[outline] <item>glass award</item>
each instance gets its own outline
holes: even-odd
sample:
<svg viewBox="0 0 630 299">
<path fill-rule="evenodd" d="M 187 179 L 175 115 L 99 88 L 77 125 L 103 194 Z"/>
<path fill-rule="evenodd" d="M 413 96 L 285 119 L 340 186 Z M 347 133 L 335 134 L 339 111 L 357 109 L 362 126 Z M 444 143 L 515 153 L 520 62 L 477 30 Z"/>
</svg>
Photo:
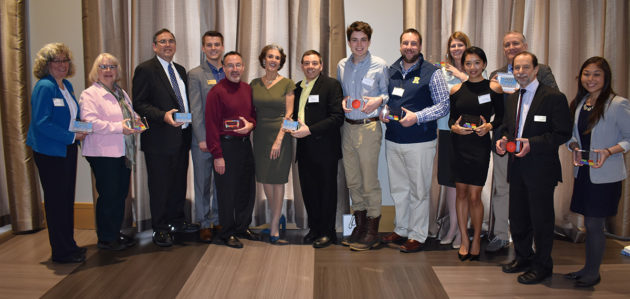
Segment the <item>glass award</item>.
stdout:
<svg viewBox="0 0 630 299">
<path fill-rule="evenodd" d="M 589 166 L 589 167 L 593 166 L 598 162 L 600 153 L 599 152 L 584 150 L 573 150 L 573 162 L 574 166 Z"/>
<path fill-rule="evenodd" d="M 348 99 L 346 105 L 348 109 L 358 110 L 362 110 L 365 105 L 366 102 L 368 102 L 364 99 Z"/>
<path fill-rule="evenodd" d="M 388 106 L 385 106 L 381 111 L 381 117 L 384 119 L 399 121 L 404 118 L 405 114 L 404 110 L 400 109 L 398 109 L 400 110 L 395 112 L 390 110 Z"/>
<path fill-rule="evenodd" d="M 141 118 L 138 118 L 133 121 L 131 120 L 127 120 L 126 122 L 126 126 L 138 132 L 146 131 L 149 127 L 148 122 L 145 117 Z"/>
<path fill-rule="evenodd" d="M 188 123 L 192 122 L 192 117 L 191 113 L 175 113 L 174 116 L 174 121 L 180 123 Z"/>
<path fill-rule="evenodd" d="M 72 120 L 69 130 L 72 132 L 88 133 L 92 133 L 93 132 L 92 123 L 79 121 L 76 120 Z"/>
<path fill-rule="evenodd" d="M 475 130 L 477 127 L 481 125 L 481 120 L 480 116 L 476 115 L 472 115 L 464 114 L 461 116 L 460 125 L 462 127 L 467 128 Z"/>
<path fill-rule="evenodd" d="M 295 131 L 299 129 L 299 123 L 296 121 L 295 121 L 288 119 L 284 119 L 283 122 L 282 128 L 289 131 Z"/>
<path fill-rule="evenodd" d="M 507 142 L 506 147 L 506 151 L 510 153 L 516 154 L 520 153 L 520 152 L 522 146 L 521 141 L 519 141 L 511 140 Z"/>
<path fill-rule="evenodd" d="M 518 83 L 514 77 L 514 75 L 510 73 L 498 73 L 497 76 L 497 80 L 502 87 L 503 91 L 509 92 L 513 92 L 520 87 Z"/>
<path fill-rule="evenodd" d="M 224 119 L 223 122 L 223 130 L 226 131 L 232 131 L 238 129 L 243 126 L 242 125 L 240 119 Z"/>
</svg>

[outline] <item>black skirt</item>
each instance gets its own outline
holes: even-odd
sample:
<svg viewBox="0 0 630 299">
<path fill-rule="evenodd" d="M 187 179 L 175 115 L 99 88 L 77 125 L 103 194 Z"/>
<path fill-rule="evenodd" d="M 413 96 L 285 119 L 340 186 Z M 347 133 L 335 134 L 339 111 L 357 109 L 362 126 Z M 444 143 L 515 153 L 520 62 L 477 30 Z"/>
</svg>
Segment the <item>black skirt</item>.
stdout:
<svg viewBox="0 0 630 299">
<path fill-rule="evenodd" d="M 578 175 L 574 182 L 573 193 L 571 203 L 570 210 L 576 213 L 591 217 L 604 217 L 613 216 L 617 214 L 618 207 L 622 189 L 622 181 L 610 183 L 596 184 L 592 183 L 590 179 L 589 167 L 585 166 L 581 166 L 578 172 Z"/>
</svg>

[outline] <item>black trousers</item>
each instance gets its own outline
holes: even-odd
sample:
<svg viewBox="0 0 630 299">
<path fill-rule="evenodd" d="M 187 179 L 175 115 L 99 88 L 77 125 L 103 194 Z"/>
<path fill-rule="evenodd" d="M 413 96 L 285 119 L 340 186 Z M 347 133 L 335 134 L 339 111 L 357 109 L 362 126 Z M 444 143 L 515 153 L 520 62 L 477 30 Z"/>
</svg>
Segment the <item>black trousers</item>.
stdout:
<svg viewBox="0 0 630 299">
<path fill-rule="evenodd" d="M 183 148 L 173 154 L 145 153 L 145 157 L 148 179 L 148 186 L 150 198 L 150 205 L 152 226 L 154 231 L 168 231 L 169 225 L 178 225 L 184 222 L 185 218 L 184 210 L 186 195 L 186 187 L 189 156 L 187 149 Z"/>
<path fill-rule="evenodd" d="M 554 204 L 553 197 L 556 183 L 542 183 L 538 180 L 530 178 L 524 178 L 518 170 L 518 165 L 512 168 L 510 179 L 509 202 L 509 208 L 510 230 L 512 234 L 517 259 L 526 260 L 530 260 L 534 269 L 544 271 L 552 271 L 553 265 L 551 254 L 553 244 L 554 232 Z M 532 241 L 534 241 L 536 250 L 532 250 Z"/>
<path fill-rule="evenodd" d="M 337 180 L 338 160 L 324 157 L 301 158 L 298 162 L 299 178 L 305 207 L 307 212 L 309 228 L 316 233 L 316 235 L 321 236 L 335 233 L 336 214 L 337 202 Z"/>
<path fill-rule="evenodd" d="M 86 157 L 92 169 L 95 179 L 96 187 L 98 194 L 96 209 L 97 234 L 99 241 L 113 241 L 118 238 L 122 222 L 124 215 L 125 201 L 129 191 L 131 169 L 127 168 L 125 162 L 125 157 Z"/>
<path fill-rule="evenodd" d="M 67 152 L 66 157 L 49 156 L 41 153 L 34 152 L 34 158 L 38 171 L 44 194 L 44 203 L 50 244 L 53 258 L 64 258 L 76 253 L 79 249 L 74 239 L 74 208 L 76 177 L 77 163 L 77 144 L 72 144 L 67 147 Z"/>
<path fill-rule="evenodd" d="M 214 171 L 215 182 L 217 190 L 219 217 L 219 221 L 222 226 L 222 230 L 220 233 L 220 238 L 226 238 L 238 232 L 244 232 L 249 226 L 252 220 L 252 214 L 254 206 L 255 196 L 255 183 L 254 160 L 251 143 L 248 137 L 243 139 L 231 139 L 229 140 L 221 139 L 221 146 L 225 163 L 225 173 L 221 175 Z"/>
</svg>

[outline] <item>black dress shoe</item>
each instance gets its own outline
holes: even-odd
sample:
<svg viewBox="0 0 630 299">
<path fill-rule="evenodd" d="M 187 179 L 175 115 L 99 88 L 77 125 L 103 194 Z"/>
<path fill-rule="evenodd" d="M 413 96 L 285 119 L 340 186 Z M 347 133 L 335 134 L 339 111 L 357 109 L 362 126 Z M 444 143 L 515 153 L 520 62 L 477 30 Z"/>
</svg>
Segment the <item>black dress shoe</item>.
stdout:
<svg viewBox="0 0 630 299">
<path fill-rule="evenodd" d="M 117 240 L 127 248 L 135 246 L 137 243 L 137 241 L 133 237 L 120 233 L 119 234 L 119 240 Z"/>
<path fill-rule="evenodd" d="M 317 233 L 313 230 L 311 229 L 303 238 L 303 243 L 306 244 L 311 244 L 318 238 Z"/>
<path fill-rule="evenodd" d="M 85 247 L 78 247 L 78 248 L 77 252 L 84 255 L 87 253 L 87 248 Z"/>
<path fill-rule="evenodd" d="M 85 254 L 77 252 L 69 256 L 61 257 L 53 257 L 52 260 L 53 262 L 58 263 L 64 264 L 69 263 L 81 263 L 85 261 Z"/>
<path fill-rule="evenodd" d="M 126 249 L 127 247 L 117 239 L 116 240 L 110 241 L 98 241 L 97 246 L 99 249 L 115 251 L 118 251 Z"/>
<path fill-rule="evenodd" d="M 564 274 L 563 277 L 570 280 L 577 280 L 581 278 L 581 276 L 576 273 L 578 272 L 569 272 L 571 273 Z"/>
<path fill-rule="evenodd" d="M 336 241 L 336 237 L 330 237 L 326 235 L 319 238 L 318 238 L 314 241 L 313 242 L 313 247 L 316 248 L 323 248 L 327 247 L 332 244 Z"/>
<path fill-rule="evenodd" d="M 169 226 L 171 233 L 191 233 L 198 232 L 200 227 L 198 224 L 191 224 L 184 221 L 184 222 L 176 224 L 170 224 Z"/>
<path fill-rule="evenodd" d="M 584 281 L 578 278 L 573 286 L 581 288 L 586 288 L 594 286 L 600 283 L 601 280 L 601 276 L 598 276 L 595 280 L 589 281 Z"/>
<path fill-rule="evenodd" d="M 169 232 L 161 231 L 154 231 L 153 236 L 153 242 L 157 245 L 161 247 L 169 247 L 173 245 L 173 242 L 172 237 Z"/>
<path fill-rule="evenodd" d="M 514 259 L 513 261 L 507 264 L 503 264 L 502 267 L 502 271 L 505 273 L 515 273 L 528 271 L 532 263 L 528 260 L 524 260 Z"/>
<path fill-rule="evenodd" d="M 238 238 L 232 235 L 227 238 L 224 238 L 223 241 L 226 246 L 234 248 L 243 248 L 243 245 Z"/>
<path fill-rule="evenodd" d="M 552 276 L 552 272 L 550 271 L 534 270 L 530 270 L 518 276 L 517 281 L 522 284 L 537 284 L 542 282 L 546 279 Z"/>
<path fill-rule="evenodd" d="M 243 232 L 236 233 L 236 236 L 242 238 L 250 240 L 257 241 L 261 239 L 259 234 L 255 233 L 252 231 L 248 229 Z"/>
</svg>

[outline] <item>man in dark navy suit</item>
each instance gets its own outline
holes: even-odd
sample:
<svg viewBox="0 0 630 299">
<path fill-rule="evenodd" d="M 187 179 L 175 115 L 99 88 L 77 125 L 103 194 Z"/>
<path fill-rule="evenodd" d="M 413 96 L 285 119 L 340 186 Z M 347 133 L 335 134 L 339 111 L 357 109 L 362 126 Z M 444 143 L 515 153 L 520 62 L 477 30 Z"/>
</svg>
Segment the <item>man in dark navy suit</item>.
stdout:
<svg viewBox="0 0 630 299">
<path fill-rule="evenodd" d="M 551 256 L 554 233 L 554 190 L 557 183 L 562 181 L 561 167 L 557 148 L 571 137 L 572 123 L 566 97 L 556 89 L 539 83 L 536 77 L 539 68 L 536 56 L 528 52 L 521 52 L 514 57 L 514 75 L 520 86 L 520 90 L 507 97 L 503 125 L 499 127 L 496 145 L 496 153 L 503 156 L 507 151 L 511 151 L 508 163 L 509 199 L 509 212 L 510 228 L 515 248 L 516 258 L 510 263 L 503 265 L 502 271 L 508 273 L 526 272 L 518 276 L 518 283 L 533 284 L 539 283 L 551 276 L 553 267 Z M 535 250 L 531 248 L 534 241 Z"/>
<path fill-rule="evenodd" d="M 187 80 L 185 68 L 172 61 L 176 50 L 176 41 L 174 35 L 167 29 L 161 29 L 153 36 L 153 50 L 156 56 L 140 64 L 135 69 L 132 83 L 133 109 L 141 116 L 146 118 L 149 124 L 149 129 L 141 135 L 141 149 L 144 153 L 146 162 L 153 234 L 153 241 L 156 245 L 166 247 L 173 244 L 172 234 L 179 232 L 195 232 L 198 228 L 185 222 L 184 210 L 189 153 L 191 141 L 191 129 L 189 123 L 175 122 L 174 113 L 190 113 L 186 90 Z"/>
<path fill-rule="evenodd" d="M 296 158 L 298 165 L 300 182 L 306 210 L 308 215 L 309 233 L 304 237 L 307 243 L 313 242 L 314 248 L 323 248 L 337 241 L 335 227 L 337 200 L 337 176 L 338 162 L 341 157 L 341 141 L 340 128 L 343 123 L 344 115 L 341 105 L 343 94 L 342 87 L 338 81 L 322 73 L 323 67 L 320 53 L 314 50 L 309 50 L 304 53 L 301 60 L 302 68 L 306 78 L 296 84 L 293 119 L 299 121 L 299 128 L 291 133 L 297 140 Z"/>
</svg>

